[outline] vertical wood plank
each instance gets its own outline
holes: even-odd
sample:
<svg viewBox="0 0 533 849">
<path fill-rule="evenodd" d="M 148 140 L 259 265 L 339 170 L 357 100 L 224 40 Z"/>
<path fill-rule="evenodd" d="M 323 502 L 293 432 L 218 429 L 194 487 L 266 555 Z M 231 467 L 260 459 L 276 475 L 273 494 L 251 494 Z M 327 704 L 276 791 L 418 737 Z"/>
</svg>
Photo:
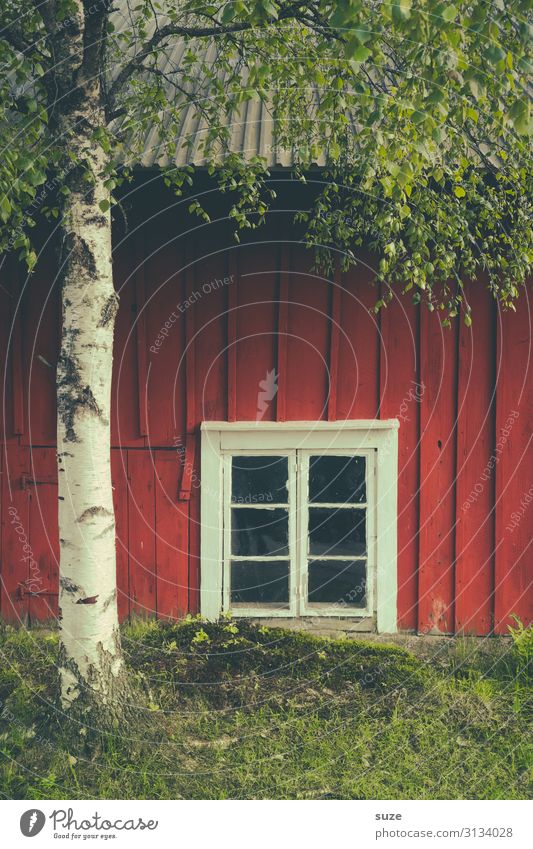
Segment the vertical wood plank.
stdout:
<svg viewBox="0 0 533 849">
<path fill-rule="evenodd" d="M 469 329 L 459 317 L 458 411 L 457 420 L 457 465 L 455 599 L 456 610 L 455 631 L 482 635 L 490 633 L 493 625 L 494 536 L 494 514 L 495 458 L 494 454 L 495 418 L 495 303 L 489 292 L 477 281 L 465 287 L 465 295 L 473 310 L 473 325 Z"/>
<path fill-rule="evenodd" d="M 156 589 L 155 511 L 154 471 L 151 455 L 145 451 L 129 450 L 128 456 L 129 498 L 129 553 L 130 573 L 129 582 L 131 599 L 130 604 L 131 613 L 143 616 L 154 616 L 157 608 Z"/>
<path fill-rule="evenodd" d="M 61 314 L 58 284 L 51 288 L 54 278 L 51 272 L 53 268 L 51 257 L 48 263 L 39 264 L 36 272 L 30 276 L 26 284 L 22 314 L 22 335 L 25 341 L 22 353 L 23 395 L 26 408 L 26 424 L 23 442 L 35 445 L 54 445 L 56 441 L 56 368 L 60 346 L 58 319 Z"/>
<path fill-rule="evenodd" d="M 196 399 L 196 348 L 195 325 L 195 314 L 194 307 L 189 307 L 186 312 L 186 338 L 185 342 L 186 354 L 186 432 L 190 433 L 194 432 L 197 422 Z M 184 300 L 188 298 L 194 290 L 195 278 L 195 267 L 191 265 L 187 267 L 184 277 Z"/>
<path fill-rule="evenodd" d="M 241 272 L 239 279 L 239 306 L 237 314 L 236 381 L 238 386 L 237 407 L 237 420 L 251 420 L 274 421 L 276 414 L 276 399 L 268 392 L 263 396 L 263 386 L 276 389 L 275 377 L 277 365 L 278 327 L 279 272 L 275 254 L 270 245 L 243 246 L 239 251 L 239 264 Z"/>
<path fill-rule="evenodd" d="M 533 560 L 532 546 L 533 534 L 533 483 L 531 471 L 533 467 L 533 412 L 532 311 L 531 303 L 525 289 L 521 294 L 516 313 L 503 311 L 498 314 L 496 413 L 496 454 L 500 458 L 496 468 L 496 550 L 495 573 L 495 633 L 506 633 L 513 613 L 527 625 L 533 618 L 533 581 L 531 567 Z"/>
<path fill-rule="evenodd" d="M 27 580 L 29 576 L 28 555 L 32 553 L 24 549 L 25 544 L 31 547 L 29 508 L 29 490 L 23 487 L 23 479 L 29 470 L 29 450 L 17 444 L 4 445 L 4 456 L 2 482 L 2 529 L 1 600 L 2 620 L 12 623 L 25 623 L 28 615 L 28 598 L 20 596 L 18 590 L 20 583 Z"/>
<path fill-rule="evenodd" d="M 191 613 L 198 613 L 200 609 L 200 536 L 201 522 L 200 499 L 200 475 L 192 482 L 191 497 L 189 503 L 189 609 Z M 199 445 L 200 441 L 198 438 L 195 442 L 195 448 L 194 469 L 200 470 Z"/>
<path fill-rule="evenodd" d="M 239 269 L 238 256 L 235 249 L 229 252 L 229 275 L 232 282 L 228 285 L 227 294 L 227 421 L 236 421 L 237 413 L 237 321 L 239 281 Z"/>
<path fill-rule="evenodd" d="M 345 272 L 341 304 L 341 320 L 339 350 L 339 364 L 337 398 L 337 419 L 375 418 L 378 414 L 379 402 L 379 331 L 377 319 L 373 311 L 379 293 L 372 283 L 371 271 L 359 264 Z"/>
<path fill-rule="evenodd" d="M 128 452 L 124 449 L 114 449 L 111 453 L 111 466 L 113 493 L 113 498 L 116 527 L 117 586 L 117 598 L 119 621 L 124 621 L 128 619 L 130 614 L 130 574 L 129 551 L 129 520 L 128 511 L 129 503 L 128 460 Z"/>
<path fill-rule="evenodd" d="M 199 613 L 200 571 L 200 506 L 197 488 L 190 491 L 190 499 L 188 503 L 189 518 L 188 529 L 188 610 L 192 613 Z M 187 435 L 194 434 L 200 416 L 197 410 L 197 360 L 196 356 L 197 348 L 195 306 L 187 309 L 186 316 L 186 427 Z M 191 292 L 196 291 L 195 286 L 197 275 L 196 265 L 192 265 L 187 268 L 184 282 L 185 290 L 185 297 L 189 297 Z M 192 459 L 192 467 L 198 469 L 196 455 Z M 194 243 L 189 257 L 194 254 Z"/>
<path fill-rule="evenodd" d="M 226 321 L 226 310 L 228 281 L 226 255 L 222 252 L 200 258 L 196 266 L 196 280 L 195 291 L 198 295 L 190 311 L 194 311 L 195 322 L 196 404 L 195 429 L 201 420 L 224 420 L 227 414 L 226 347 L 227 334 Z"/>
<path fill-rule="evenodd" d="M 20 273 L 14 269 L 12 280 L 12 312 L 11 316 L 12 332 L 12 376 L 13 398 L 13 431 L 15 435 L 24 435 L 24 391 L 25 383 L 22 365 L 22 326 L 23 300 L 21 296 Z"/>
<path fill-rule="evenodd" d="M 453 321 L 451 329 L 442 328 L 439 316 L 422 306 L 421 313 L 421 382 L 424 388 L 421 404 L 420 499 L 419 576 L 419 631 L 435 633 L 454 633 L 454 607 L 455 513 L 456 410 L 457 406 L 457 353 L 458 323 Z"/>
<path fill-rule="evenodd" d="M 278 422 L 286 421 L 287 370 L 288 324 L 288 310 L 290 293 L 289 280 L 291 265 L 290 245 L 283 244 L 280 253 L 280 266 L 278 308 L 278 335 L 277 358 L 277 378 L 276 417 Z"/>
<path fill-rule="evenodd" d="M 136 249 L 135 291 L 137 312 L 136 317 L 136 341 L 138 414 L 139 436 L 148 436 L 148 410 L 147 359 L 146 308 L 145 273 L 146 251 L 144 233 L 140 231 L 137 238 Z"/>
<path fill-rule="evenodd" d="M 142 447 L 145 443 L 145 438 L 139 435 L 139 385 L 137 365 L 137 347 L 135 325 L 137 310 L 135 283 L 136 252 L 133 240 L 136 235 L 129 237 L 113 251 L 113 269 L 115 288 L 119 296 L 119 308 L 116 320 L 114 338 L 111 407 L 111 437 L 113 446 Z"/>
<path fill-rule="evenodd" d="M 56 618 L 58 611 L 58 595 L 49 595 L 45 593 L 58 593 L 59 585 L 59 542 L 57 504 L 57 464 L 55 448 L 32 448 L 30 456 L 30 475 L 34 483 L 28 483 L 29 513 L 29 521 L 32 561 L 37 566 L 43 595 L 30 597 L 28 610 L 30 621 L 44 621 Z"/>
<path fill-rule="evenodd" d="M 176 452 L 158 451 L 155 454 L 156 478 L 156 549 L 157 571 L 157 617 L 165 619 L 175 619 L 185 615 L 188 609 L 188 502 L 176 502 L 177 481 L 179 473 L 179 462 Z"/>
<path fill-rule="evenodd" d="M 3 413 L 0 417 L 0 441 L 10 439 L 13 435 L 12 429 L 14 417 L 12 406 L 13 397 L 12 384 L 12 375 L 10 343 L 10 325 L 12 309 L 12 301 L 11 280 L 7 259 L 0 261 L 0 377 L 2 381 Z"/>
<path fill-rule="evenodd" d="M 148 363 L 148 398 L 149 402 L 148 421 L 149 441 L 152 446 L 176 446 L 185 441 L 186 428 L 185 415 L 186 381 L 185 328 L 188 314 L 194 311 L 194 303 L 188 301 L 185 289 L 184 248 L 174 229 L 167 227 L 167 221 L 150 223 L 146 237 L 147 257 L 145 264 L 146 331 L 146 355 Z"/>
<path fill-rule="evenodd" d="M 342 276 L 339 259 L 335 263 L 334 281 L 331 286 L 331 309 L 330 332 L 329 367 L 328 413 L 327 417 L 329 421 L 335 421 L 337 418 L 337 398 L 338 376 L 339 358 L 342 291 Z"/>
<path fill-rule="evenodd" d="M 419 311 L 408 298 L 396 294 L 393 300 L 381 313 L 380 384 L 380 414 L 383 419 L 394 418 L 399 419 L 398 442 L 398 557 L 397 561 L 398 581 L 398 628 L 413 631 L 417 630 L 419 530 L 419 493 L 420 405 L 423 389 L 420 384 Z"/>
<path fill-rule="evenodd" d="M 288 316 L 286 380 L 285 385 L 285 412 L 287 420 L 324 420 L 327 416 L 328 392 L 328 371 L 330 324 L 329 282 L 312 271 L 312 254 L 301 246 L 291 246 L 292 259 Z"/>
</svg>

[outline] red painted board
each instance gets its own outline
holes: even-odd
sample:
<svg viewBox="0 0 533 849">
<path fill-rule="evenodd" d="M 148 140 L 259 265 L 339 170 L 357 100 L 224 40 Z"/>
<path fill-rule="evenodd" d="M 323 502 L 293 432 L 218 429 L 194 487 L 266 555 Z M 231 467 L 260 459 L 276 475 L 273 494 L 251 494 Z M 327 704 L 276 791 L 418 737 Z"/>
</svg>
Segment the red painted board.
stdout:
<svg viewBox="0 0 533 849">
<path fill-rule="evenodd" d="M 393 300 L 381 313 L 380 379 L 380 414 L 382 419 L 395 418 L 399 420 L 398 441 L 399 455 L 398 474 L 398 626 L 401 630 L 417 630 L 419 529 L 419 458 L 420 404 L 422 393 L 420 381 L 419 334 L 419 308 L 414 306 L 410 297 L 395 293 Z"/>
<path fill-rule="evenodd" d="M 465 295 L 472 308 L 473 324 L 468 328 L 459 317 L 458 411 L 457 442 L 455 606 L 455 630 L 459 632 L 483 635 L 491 632 L 493 623 L 494 543 L 494 493 L 496 470 L 496 460 L 494 452 L 495 416 L 495 348 L 496 332 L 494 299 L 479 280 L 465 287 Z"/>
<path fill-rule="evenodd" d="M 330 297 L 331 299 L 330 310 L 331 321 L 330 326 L 330 343 L 328 367 L 328 404 L 327 417 L 329 421 L 333 421 L 337 420 L 337 403 L 338 381 L 339 355 L 341 327 L 342 289 L 343 285 L 342 276 L 338 260 L 335 265 L 334 278 L 330 288 Z"/>
<path fill-rule="evenodd" d="M 185 346 L 187 314 L 193 307 L 186 299 L 184 292 L 185 273 L 184 268 L 184 247 L 174 238 L 164 238 L 164 232 L 158 236 L 152 229 L 147 243 L 149 256 L 145 264 L 146 310 L 145 354 L 148 367 L 147 378 L 143 392 L 149 398 L 149 444 L 154 447 L 175 445 L 184 440 L 185 432 L 186 362 Z"/>
<path fill-rule="evenodd" d="M 136 350 L 138 414 L 139 436 L 144 437 L 148 435 L 148 422 L 150 393 L 148 389 L 147 374 L 147 345 L 146 320 L 147 312 L 145 286 L 146 250 L 144 237 L 140 233 L 137 243 L 137 265 L 135 273 L 136 319 Z"/>
<path fill-rule="evenodd" d="M 136 254 L 135 249 L 135 235 L 133 234 L 120 244 L 113 252 L 113 270 L 115 289 L 119 295 L 119 307 L 115 325 L 113 366 L 111 432 L 113 446 L 140 447 L 145 445 L 145 439 L 139 433 L 139 405 L 136 336 L 137 295 L 135 285 Z"/>
<path fill-rule="evenodd" d="M 200 527 L 201 516 L 200 509 L 200 440 L 196 440 L 196 448 L 194 462 L 195 475 L 192 482 L 191 495 L 189 505 L 189 611 L 194 614 L 200 611 Z"/>
<path fill-rule="evenodd" d="M 59 557 L 57 465 L 56 452 L 55 448 L 31 448 L 30 453 L 30 478 L 27 484 L 29 496 L 29 520 L 32 555 L 32 560 L 38 571 L 42 595 L 29 597 L 29 613 L 30 621 L 45 621 L 58 617 Z"/>
<path fill-rule="evenodd" d="M 194 295 L 195 301 L 191 308 L 194 315 L 195 337 L 196 384 L 195 391 L 196 412 L 195 427 L 203 420 L 225 420 L 227 408 L 226 339 L 227 286 L 231 284 L 225 253 L 219 252 L 202 256 L 199 250 L 200 259 L 195 263 L 194 274 Z"/>
<path fill-rule="evenodd" d="M 290 293 L 288 312 L 286 376 L 285 392 L 286 420 L 323 420 L 327 418 L 330 323 L 330 282 L 311 270 L 314 255 L 300 246 L 291 246 Z"/>
<path fill-rule="evenodd" d="M 111 468 L 116 529 L 117 586 L 117 599 L 119 620 L 123 621 L 129 618 L 130 610 L 129 544 L 128 452 L 123 449 L 112 449 L 111 454 Z"/>
<path fill-rule="evenodd" d="M 2 484 L 2 551 L 1 574 L 1 603 L 0 607 L 3 621 L 13 623 L 26 623 L 28 613 L 28 598 L 19 596 L 19 584 L 27 580 L 30 574 L 31 543 L 29 507 L 29 490 L 23 486 L 23 478 L 29 471 L 29 452 L 27 448 L 8 444 L 3 447 Z"/>
<path fill-rule="evenodd" d="M 281 422 L 286 421 L 287 415 L 288 367 L 288 337 L 289 329 L 288 318 L 289 302 L 291 294 L 290 289 L 291 249 L 290 245 L 283 244 L 279 250 L 280 264 L 278 291 L 277 330 L 277 367 L 274 379 L 270 374 L 265 385 L 260 387 L 261 391 L 271 396 L 277 391 L 276 398 L 276 421 Z M 268 403 L 263 395 L 258 401 L 258 409 L 261 415 L 265 418 L 264 406 Z"/>
<path fill-rule="evenodd" d="M 512 623 L 511 614 L 517 615 L 526 625 L 533 620 L 533 401 L 532 308 L 529 289 L 523 289 L 516 311 L 500 312 L 498 316 L 497 354 L 496 447 L 500 449 L 500 460 L 496 469 L 496 552 L 495 575 L 495 632 L 507 634 L 507 626 Z"/>
<path fill-rule="evenodd" d="M 23 435 L 25 431 L 26 415 L 25 389 L 26 385 L 23 363 L 23 337 L 25 320 L 24 309 L 24 298 L 20 281 L 20 269 L 16 268 L 12 272 L 12 281 L 11 290 L 12 294 L 11 309 L 11 353 L 12 387 L 13 396 L 12 403 L 13 415 L 12 428 L 14 435 Z"/>
<path fill-rule="evenodd" d="M 129 581 L 130 593 L 130 610 L 132 614 L 144 616 L 154 616 L 156 612 L 156 576 L 155 523 L 155 500 L 153 459 L 147 451 L 129 450 L 128 455 L 129 511 L 129 553 L 130 575 Z"/>
<path fill-rule="evenodd" d="M 157 618 L 175 619 L 183 616 L 188 612 L 188 504 L 176 500 L 177 481 L 181 473 L 179 456 L 175 451 L 156 451 L 155 456 L 156 478 L 156 548 L 157 570 Z"/>
<path fill-rule="evenodd" d="M 371 282 L 373 273 L 360 263 L 343 274 L 343 287 L 341 305 L 341 321 L 339 347 L 339 362 L 337 386 L 337 418 L 341 420 L 350 419 L 374 418 L 378 415 L 379 393 L 379 319 L 375 314 L 373 308 L 379 296 L 379 291 Z"/>
<path fill-rule="evenodd" d="M 59 334 L 60 314 L 59 284 L 54 281 L 54 271 L 51 263 L 38 263 L 36 272 L 25 279 L 25 289 L 23 297 L 22 326 L 22 371 L 23 379 L 22 388 L 27 414 L 27 425 L 24 430 L 23 440 L 26 444 L 41 445 L 55 445 L 57 428 L 56 415 L 56 370 L 60 344 Z"/>
<path fill-rule="evenodd" d="M 228 253 L 228 266 L 231 283 L 227 287 L 227 347 L 226 351 L 227 361 L 227 421 L 236 421 L 237 413 L 237 318 L 239 299 L 239 283 L 240 273 L 238 255 L 234 249 Z"/>
<path fill-rule="evenodd" d="M 422 306 L 421 311 L 421 383 L 423 390 L 421 406 L 420 494 L 419 579 L 419 628 L 420 632 L 452 633 L 454 629 L 455 495 L 457 351 L 458 322 L 452 322 L 451 328 L 442 328 L 439 316 Z"/>
<path fill-rule="evenodd" d="M 187 263 L 182 283 L 183 302 L 187 302 L 187 308 L 185 314 L 185 350 L 184 354 L 185 360 L 185 399 L 184 434 L 189 434 L 194 432 L 197 423 L 196 402 L 197 395 L 196 382 L 196 349 L 197 343 L 195 329 L 196 324 L 193 306 L 190 300 L 194 291 L 195 279 L 195 272 L 194 265 L 189 264 L 189 255 L 187 255 Z M 183 438 L 180 443 L 183 444 Z"/>
<path fill-rule="evenodd" d="M 13 398 L 10 341 L 12 300 L 11 285 L 11 280 L 8 263 L 4 259 L 4 263 L 0 262 L 0 369 L 1 391 L 0 441 L 13 437 L 13 415 L 12 402 Z"/>
<path fill-rule="evenodd" d="M 238 307 L 236 315 L 236 353 L 236 404 L 237 420 L 256 420 L 275 421 L 276 408 L 277 332 L 278 293 L 276 265 L 276 254 L 269 245 L 261 245 L 239 248 L 240 279 Z"/>
</svg>

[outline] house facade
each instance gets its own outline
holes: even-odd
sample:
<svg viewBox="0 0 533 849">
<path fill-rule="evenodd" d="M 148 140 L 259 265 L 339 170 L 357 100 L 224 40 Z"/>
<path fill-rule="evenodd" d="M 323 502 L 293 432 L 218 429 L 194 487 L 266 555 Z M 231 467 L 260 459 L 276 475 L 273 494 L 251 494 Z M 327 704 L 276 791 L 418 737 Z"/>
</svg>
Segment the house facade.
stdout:
<svg viewBox="0 0 533 849">
<path fill-rule="evenodd" d="M 138 180 L 125 194 L 128 230 L 117 216 L 113 269 L 120 302 L 115 341 L 112 434 L 112 468 L 116 517 L 119 615 L 173 619 L 197 612 L 214 619 L 223 612 L 310 627 L 440 634 L 505 634 L 512 615 L 532 621 L 532 487 L 533 381 L 530 289 L 523 290 L 516 312 L 502 312 L 481 280 L 464 289 L 473 310 L 472 328 L 458 319 L 444 329 L 438 315 L 397 290 L 387 309 L 373 311 L 381 290 L 373 282 L 373 258 L 363 252 L 354 268 L 325 277 L 316 268 L 293 223 L 293 211 L 301 206 L 300 189 L 280 174 L 279 200 L 265 224 L 236 243 L 221 199 L 207 181 L 196 190 L 212 209 L 209 225 L 188 214 L 189 202 L 169 194 L 153 174 Z M 7 622 L 43 621 L 57 616 L 58 568 L 55 371 L 59 348 L 60 314 L 54 235 L 45 232 L 37 270 L 28 279 L 9 255 L 0 270 L 0 321 L 3 422 L 1 461 L 0 616 Z"/>
</svg>

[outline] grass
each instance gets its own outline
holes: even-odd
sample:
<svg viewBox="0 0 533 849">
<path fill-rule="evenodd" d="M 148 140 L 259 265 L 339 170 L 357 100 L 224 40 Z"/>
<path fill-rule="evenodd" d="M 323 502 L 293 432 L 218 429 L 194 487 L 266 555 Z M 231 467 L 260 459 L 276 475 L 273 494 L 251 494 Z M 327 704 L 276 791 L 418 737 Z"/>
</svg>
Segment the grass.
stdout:
<svg viewBox="0 0 533 849">
<path fill-rule="evenodd" d="M 58 725 L 53 710 L 57 634 L 45 631 L 0 630 L 3 669 L 0 675 L 0 792 L 5 798 L 66 799 L 89 798 L 234 799 L 238 798 L 529 799 L 533 774 L 531 675 L 531 631 L 516 629 L 514 640 L 426 640 L 419 657 L 399 647 L 359 641 L 330 640 L 228 620 L 212 625 L 193 618 L 177 625 L 138 622 L 124 628 L 124 646 L 133 678 L 143 694 L 139 731 L 118 733 L 83 755 L 50 730 Z"/>
</svg>

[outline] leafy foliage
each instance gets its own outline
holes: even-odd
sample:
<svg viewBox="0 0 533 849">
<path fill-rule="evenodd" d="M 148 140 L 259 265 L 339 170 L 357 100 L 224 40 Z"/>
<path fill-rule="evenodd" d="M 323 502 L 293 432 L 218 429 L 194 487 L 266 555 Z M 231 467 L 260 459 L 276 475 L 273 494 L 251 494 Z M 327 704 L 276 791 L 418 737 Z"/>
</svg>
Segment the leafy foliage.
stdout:
<svg viewBox="0 0 533 849">
<path fill-rule="evenodd" d="M 65 125 L 73 130 L 83 104 L 72 95 L 98 86 L 103 118 L 92 129 L 91 143 L 102 145 L 107 155 L 106 186 L 110 194 L 141 160 L 148 134 L 159 144 L 158 157 L 168 183 L 180 194 L 192 181 L 192 168 L 172 168 L 176 147 L 194 142 L 202 149 L 207 169 L 219 177 L 221 187 L 231 193 L 231 215 L 239 227 L 255 226 L 262 221 L 271 198 L 266 161 L 236 153 L 231 146 L 232 121 L 240 121 L 247 101 L 264 100 L 275 117 L 277 146 L 294 152 L 296 177 L 301 180 L 316 162 L 323 164 L 324 188 L 314 207 L 299 214 L 308 225 L 307 239 L 317 250 L 319 263 L 329 271 L 336 251 L 345 265 L 355 261 L 356 247 L 365 243 L 377 252 L 385 303 L 397 283 L 450 318 L 462 309 L 469 324 L 470 307 L 463 303 L 462 280 L 482 275 L 502 304 L 512 306 L 531 268 L 533 256 L 531 169 L 531 0 L 448 2 L 437 0 L 399 0 L 395 2 L 242 0 L 227 2 L 122 0 L 114 12 L 110 0 L 92 3 L 81 0 L 6 0 L 0 13 L 0 64 L 4 71 L 0 88 L 0 123 L 5 148 L 0 167 L 0 249 L 17 248 L 31 267 L 35 260 L 29 235 L 39 209 L 58 215 L 46 179 L 64 191 L 66 169 L 87 166 L 69 146 Z M 200 139 L 182 138 L 183 109 L 192 107 L 203 130 Z"/>
</svg>

